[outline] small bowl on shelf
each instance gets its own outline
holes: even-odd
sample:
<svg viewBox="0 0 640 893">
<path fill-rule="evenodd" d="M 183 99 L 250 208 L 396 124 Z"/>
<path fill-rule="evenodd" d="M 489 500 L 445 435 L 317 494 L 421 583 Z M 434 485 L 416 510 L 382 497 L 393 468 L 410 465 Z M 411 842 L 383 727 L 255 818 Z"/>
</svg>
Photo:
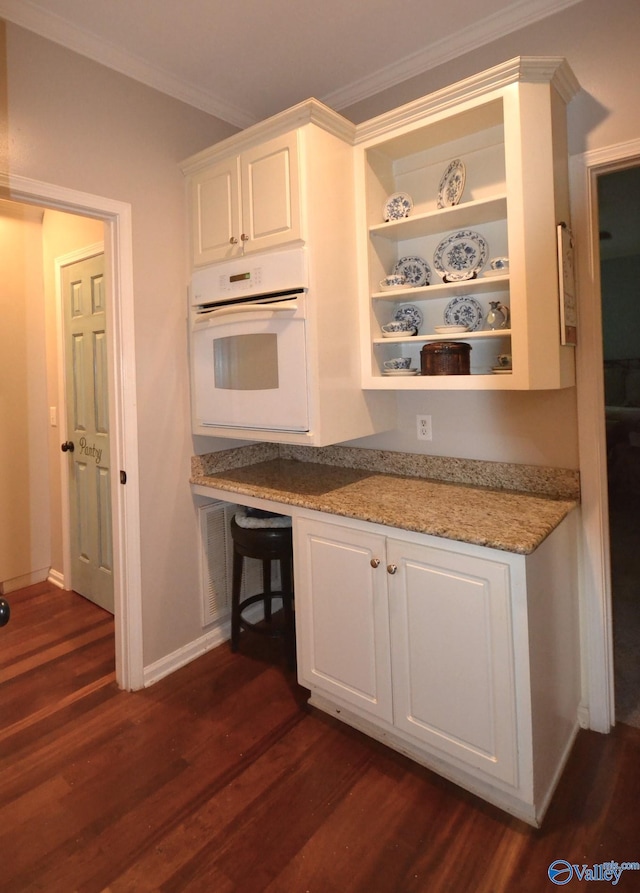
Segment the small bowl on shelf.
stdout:
<svg viewBox="0 0 640 893">
<path fill-rule="evenodd" d="M 390 274 L 380 281 L 379 286 L 381 290 L 389 290 L 403 288 L 407 288 L 406 276 L 399 274 Z"/>
<path fill-rule="evenodd" d="M 474 269 L 467 269 L 465 270 L 460 270 L 448 271 L 444 273 L 442 278 L 444 283 L 452 283 L 471 280 L 477 278 L 477 271 Z"/>
<path fill-rule="evenodd" d="M 418 330 L 416 326 L 411 324 L 410 320 L 395 320 L 395 319 L 381 326 L 382 333 L 384 337 L 398 337 L 415 336 Z"/>
<path fill-rule="evenodd" d="M 384 370 L 389 371 L 405 369 L 409 369 L 411 365 L 411 357 L 396 357 L 383 362 Z"/>
</svg>

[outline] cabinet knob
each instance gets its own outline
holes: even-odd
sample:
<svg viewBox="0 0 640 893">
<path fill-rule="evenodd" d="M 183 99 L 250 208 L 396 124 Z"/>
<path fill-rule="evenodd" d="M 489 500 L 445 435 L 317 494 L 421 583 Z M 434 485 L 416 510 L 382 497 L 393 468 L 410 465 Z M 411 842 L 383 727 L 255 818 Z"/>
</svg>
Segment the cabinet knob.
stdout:
<svg viewBox="0 0 640 893">
<path fill-rule="evenodd" d="M 233 236 L 229 238 L 229 243 L 233 245 L 238 243 L 238 239 L 234 236 Z"/>
<path fill-rule="evenodd" d="M 393 575 L 397 572 L 397 568 L 398 569 L 396 564 L 389 564 L 387 567 L 387 572 L 392 575 Z"/>
<path fill-rule="evenodd" d="M 244 233 L 242 233 L 240 239 L 241 237 L 241 241 L 245 242 L 249 240 L 249 236 Z"/>
<path fill-rule="evenodd" d="M 378 568 L 381 562 L 379 558 L 373 558 L 370 560 L 370 564 L 373 569 Z"/>
</svg>

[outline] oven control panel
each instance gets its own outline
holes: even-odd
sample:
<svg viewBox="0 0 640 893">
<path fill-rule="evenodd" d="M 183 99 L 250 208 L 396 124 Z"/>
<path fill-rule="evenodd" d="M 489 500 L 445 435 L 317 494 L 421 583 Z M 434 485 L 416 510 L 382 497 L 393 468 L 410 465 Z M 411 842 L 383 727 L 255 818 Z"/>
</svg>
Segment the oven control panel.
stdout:
<svg viewBox="0 0 640 893">
<path fill-rule="evenodd" d="M 190 293 L 190 303 L 194 307 L 221 301 L 232 301 L 244 296 L 274 293 L 299 288 L 308 288 L 307 256 L 304 247 L 262 254 L 223 262 L 193 272 Z"/>
<path fill-rule="evenodd" d="M 260 289 L 262 278 L 262 266 L 258 264 L 235 273 L 220 273 L 218 281 L 218 285 L 221 295 L 238 295 L 253 292 Z"/>
</svg>

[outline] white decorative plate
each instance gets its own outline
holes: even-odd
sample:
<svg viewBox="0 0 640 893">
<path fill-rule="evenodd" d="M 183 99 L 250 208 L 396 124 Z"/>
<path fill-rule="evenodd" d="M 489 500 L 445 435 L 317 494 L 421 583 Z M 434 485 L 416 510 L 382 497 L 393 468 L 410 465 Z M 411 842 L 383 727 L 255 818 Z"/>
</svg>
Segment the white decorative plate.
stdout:
<svg viewBox="0 0 640 893">
<path fill-rule="evenodd" d="M 413 376 L 418 374 L 418 369 L 413 368 L 411 369 L 388 370 L 384 370 L 382 374 L 388 376 Z"/>
<path fill-rule="evenodd" d="M 440 334 L 459 334 L 468 331 L 468 325 L 443 325 L 441 326 L 434 326 L 435 333 Z"/>
<path fill-rule="evenodd" d="M 395 311 L 393 319 L 397 321 L 407 321 L 418 331 L 422 325 L 423 321 L 423 314 L 417 306 L 410 304 L 402 305 Z"/>
<path fill-rule="evenodd" d="M 386 201 L 383 210 L 383 217 L 386 222 L 393 220 L 401 219 L 409 215 L 413 207 L 413 203 L 411 198 L 407 193 L 401 192 L 392 194 Z"/>
<path fill-rule="evenodd" d="M 451 234 L 443 239 L 437 247 L 434 256 L 434 264 L 437 270 L 443 274 L 453 273 L 461 270 L 479 272 L 486 263 L 489 252 L 489 245 L 482 235 L 472 230 L 462 230 Z"/>
<path fill-rule="evenodd" d="M 464 189 L 466 177 L 466 171 L 464 163 L 460 159 L 455 159 L 449 163 L 440 181 L 439 188 L 437 207 L 442 208 L 458 205 Z"/>
<path fill-rule="evenodd" d="M 415 287 L 420 287 L 430 284 L 431 270 L 427 262 L 422 258 L 418 256 L 408 256 L 400 259 L 395 266 L 393 272 L 404 275 L 408 285 Z"/>
<path fill-rule="evenodd" d="M 448 325 L 463 325 L 467 327 L 468 331 L 475 331 L 482 327 L 483 319 L 483 311 L 481 306 L 477 300 L 472 297 L 461 295 L 453 298 L 447 305 L 444 312 L 444 322 Z"/>
<path fill-rule="evenodd" d="M 405 339 L 413 336 L 417 333 L 413 330 L 401 332 L 382 332 L 381 334 L 383 338 L 396 339 Z"/>
</svg>

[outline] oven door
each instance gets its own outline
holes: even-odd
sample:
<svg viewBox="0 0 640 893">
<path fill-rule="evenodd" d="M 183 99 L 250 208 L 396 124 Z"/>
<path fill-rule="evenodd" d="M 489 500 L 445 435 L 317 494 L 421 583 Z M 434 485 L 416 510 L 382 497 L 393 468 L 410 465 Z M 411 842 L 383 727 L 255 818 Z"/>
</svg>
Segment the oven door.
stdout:
<svg viewBox="0 0 640 893">
<path fill-rule="evenodd" d="M 191 326 L 191 366 L 194 427 L 224 427 L 303 432 L 309 430 L 305 304 L 306 295 L 301 293 L 284 300 L 263 305 L 257 304 L 229 305 L 197 316 Z"/>
</svg>

